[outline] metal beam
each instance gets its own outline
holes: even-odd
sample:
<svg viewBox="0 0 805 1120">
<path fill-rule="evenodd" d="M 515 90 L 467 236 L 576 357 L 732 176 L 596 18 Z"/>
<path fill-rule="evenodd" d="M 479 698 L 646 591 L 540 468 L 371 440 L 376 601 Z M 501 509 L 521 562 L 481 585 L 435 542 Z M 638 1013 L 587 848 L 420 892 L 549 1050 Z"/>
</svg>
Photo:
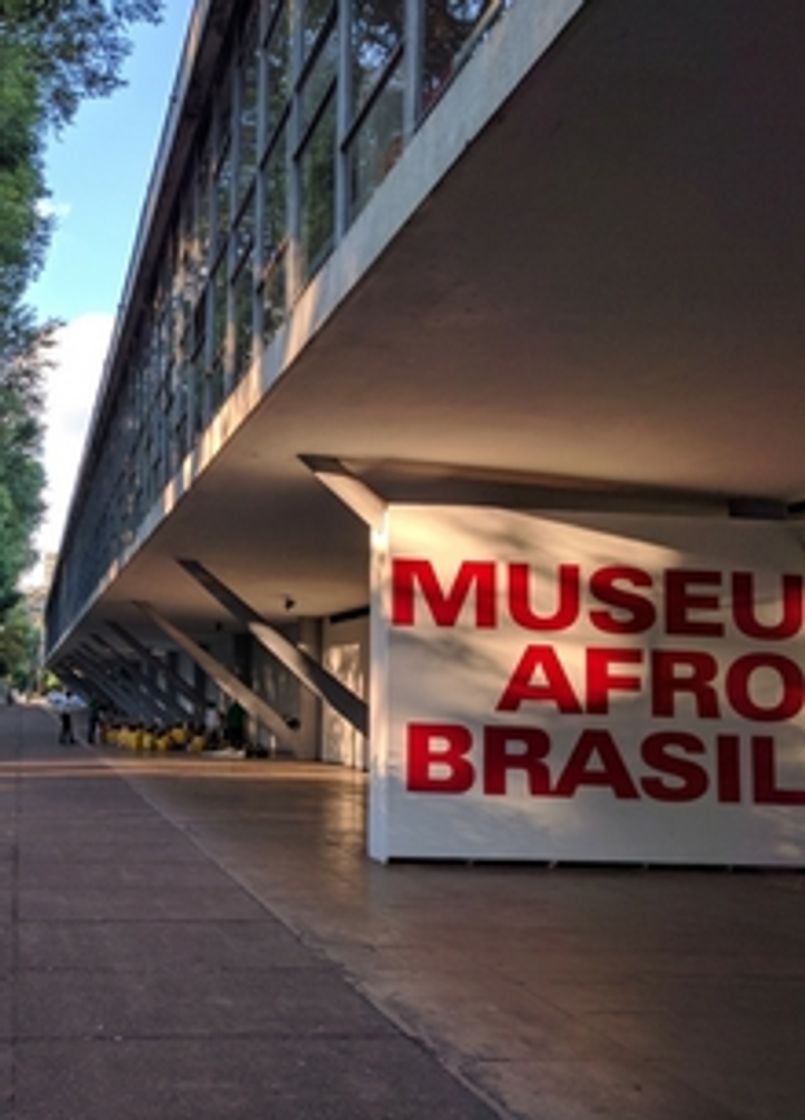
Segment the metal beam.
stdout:
<svg viewBox="0 0 805 1120">
<path fill-rule="evenodd" d="M 368 735 L 368 708 L 364 700 L 348 688 L 311 656 L 288 639 L 199 562 L 191 559 L 181 559 L 177 562 L 217 601 L 245 626 L 257 641 L 278 660 L 313 694 L 327 703 L 363 736 Z"/>
<path fill-rule="evenodd" d="M 110 679 L 109 673 L 82 648 L 70 652 L 69 657 L 84 672 L 105 692 L 123 714 L 130 718 L 148 719 L 138 697 L 132 696 L 121 682 Z"/>
<path fill-rule="evenodd" d="M 303 454 L 298 457 L 301 463 L 311 471 L 318 481 L 334 494 L 337 498 L 372 529 L 379 530 L 383 524 L 387 508 L 387 504 L 383 498 L 372 489 L 337 458 L 329 456 Z"/>
<path fill-rule="evenodd" d="M 67 665 L 61 663 L 56 670 L 58 676 L 70 683 L 74 690 L 91 695 L 98 701 L 103 697 L 106 701 L 114 699 L 108 693 L 91 678 L 77 673 Z"/>
<path fill-rule="evenodd" d="M 113 633 L 149 664 L 153 665 L 156 670 L 164 675 L 165 680 L 174 688 L 181 693 L 192 703 L 194 715 L 198 722 L 203 722 L 205 702 L 205 698 L 188 682 L 161 660 L 154 655 L 144 644 L 117 622 L 109 620 L 107 625 Z"/>
<path fill-rule="evenodd" d="M 106 652 L 110 652 L 114 658 L 113 667 L 99 657 L 98 662 L 99 666 L 106 669 L 109 677 L 113 679 L 119 688 L 126 690 L 134 698 L 142 713 L 142 718 L 151 721 L 164 722 L 169 715 L 158 705 L 153 697 L 141 687 L 140 682 L 135 678 L 121 654 L 92 634 L 89 640 L 94 642 Z M 85 651 L 94 655 L 95 651 L 85 646 Z"/>
<path fill-rule="evenodd" d="M 137 691 L 147 697 L 160 711 L 160 718 L 183 721 L 188 718 L 188 714 L 171 695 L 164 691 L 153 681 L 149 680 L 139 664 L 134 664 L 126 660 L 106 639 L 99 635 L 93 634 L 92 639 L 104 649 L 112 653 L 115 657 L 120 658 L 119 664 L 122 671 L 132 682 Z"/>
<path fill-rule="evenodd" d="M 222 663 L 167 619 L 150 604 L 139 600 L 135 604 L 147 618 L 178 646 L 184 650 L 215 682 L 225 692 L 240 704 L 249 715 L 261 722 L 280 739 L 298 750 L 301 738 L 268 703 L 242 682 Z"/>
</svg>

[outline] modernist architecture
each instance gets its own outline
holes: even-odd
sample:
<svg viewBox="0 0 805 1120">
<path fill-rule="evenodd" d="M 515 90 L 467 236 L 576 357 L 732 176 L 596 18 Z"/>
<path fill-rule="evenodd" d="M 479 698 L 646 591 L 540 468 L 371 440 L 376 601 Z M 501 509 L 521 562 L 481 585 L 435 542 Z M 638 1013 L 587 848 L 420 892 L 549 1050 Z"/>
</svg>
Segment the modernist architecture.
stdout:
<svg viewBox="0 0 805 1120">
<path fill-rule="evenodd" d="M 197 0 L 77 484 L 47 614 L 49 663 L 139 719 L 195 717 L 218 690 L 241 699 L 255 736 L 276 751 L 373 769 L 372 854 L 805 862 L 805 734 L 801 721 L 802 560 L 797 519 L 805 501 L 802 304 L 805 296 L 805 71 L 801 64 L 805 9 L 799 0 L 673 0 Z"/>
</svg>

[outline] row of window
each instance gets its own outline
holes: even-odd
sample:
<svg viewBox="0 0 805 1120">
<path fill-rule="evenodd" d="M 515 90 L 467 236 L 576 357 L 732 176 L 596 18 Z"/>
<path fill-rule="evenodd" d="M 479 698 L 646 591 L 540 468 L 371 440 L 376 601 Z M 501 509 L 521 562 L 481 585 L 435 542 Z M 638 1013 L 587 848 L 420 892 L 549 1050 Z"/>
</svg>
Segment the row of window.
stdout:
<svg viewBox="0 0 805 1120">
<path fill-rule="evenodd" d="M 73 534 L 83 559 L 62 565 L 60 594 L 51 598 L 65 623 L 93 591 L 111 562 L 133 538 L 143 518 L 222 403 L 285 320 L 297 298 L 399 157 L 406 138 L 430 109 L 490 21 L 511 0 L 244 0 L 235 10 L 217 79 L 212 85 L 144 311 L 140 317 L 102 434 L 98 469 L 91 481 Z"/>
</svg>

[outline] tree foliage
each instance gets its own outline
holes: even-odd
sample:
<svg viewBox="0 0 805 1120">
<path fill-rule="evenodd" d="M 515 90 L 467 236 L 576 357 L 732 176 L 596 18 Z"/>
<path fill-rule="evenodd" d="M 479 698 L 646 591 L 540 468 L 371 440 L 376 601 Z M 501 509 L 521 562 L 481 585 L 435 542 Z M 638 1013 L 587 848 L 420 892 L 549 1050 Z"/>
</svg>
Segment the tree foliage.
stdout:
<svg viewBox="0 0 805 1120">
<path fill-rule="evenodd" d="M 14 590 L 18 576 L 32 562 L 31 539 L 44 509 L 41 497 L 45 479 L 40 461 L 42 434 L 42 380 L 56 323 L 38 323 L 24 301 L 26 289 L 42 265 L 50 234 L 43 160 L 44 145 L 49 130 L 68 126 L 82 99 L 107 95 L 121 84 L 120 67 L 130 47 L 128 30 L 133 22 L 157 20 L 163 0 L 0 0 L 0 621 L 16 598 Z"/>
<path fill-rule="evenodd" d="M 0 0 L 0 34 L 7 36 L 22 53 L 37 87 L 40 112 L 43 120 L 59 127 L 69 123 L 82 99 L 108 95 L 121 84 L 120 67 L 130 48 L 128 29 L 131 24 L 143 20 L 153 22 L 158 18 L 162 7 L 162 0 Z"/>
<path fill-rule="evenodd" d="M 27 603 L 22 599 L 8 610 L 0 627 L 0 676 L 7 680 L 17 688 L 22 689 L 30 687 L 33 682 L 38 651 L 39 640 L 37 630 Z"/>
</svg>

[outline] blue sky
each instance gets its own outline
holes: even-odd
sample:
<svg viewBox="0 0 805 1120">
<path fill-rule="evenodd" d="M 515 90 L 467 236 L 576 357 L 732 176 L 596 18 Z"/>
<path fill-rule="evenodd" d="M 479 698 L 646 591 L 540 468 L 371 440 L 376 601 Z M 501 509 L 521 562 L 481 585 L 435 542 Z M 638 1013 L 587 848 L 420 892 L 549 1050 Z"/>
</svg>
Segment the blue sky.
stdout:
<svg viewBox="0 0 805 1120">
<path fill-rule="evenodd" d="M 134 49 L 123 70 L 128 86 L 105 100 L 84 102 L 73 125 L 48 144 L 46 174 L 58 223 L 43 273 L 30 290 L 29 298 L 41 315 L 71 319 L 88 311 L 113 312 L 119 299 L 141 207 L 155 154 L 192 5 L 191 0 L 167 0 L 164 21 L 157 27 L 141 25 L 133 30 Z"/>
<path fill-rule="evenodd" d="M 41 552 L 55 552 L 60 541 L 98 383 L 174 79 L 192 6 L 192 0 L 166 0 L 164 18 L 160 26 L 136 26 L 131 34 L 135 46 L 122 71 L 128 85 L 107 99 L 83 103 L 72 126 L 48 144 L 45 175 L 51 196 L 47 203 L 58 219 L 44 269 L 27 295 L 41 319 L 56 318 L 64 322 L 54 350 L 54 367 L 47 375 L 44 461 L 48 482 L 45 498 L 49 509 L 36 543 Z M 36 583 L 42 574 L 39 566 L 25 582 Z"/>
</svg>

